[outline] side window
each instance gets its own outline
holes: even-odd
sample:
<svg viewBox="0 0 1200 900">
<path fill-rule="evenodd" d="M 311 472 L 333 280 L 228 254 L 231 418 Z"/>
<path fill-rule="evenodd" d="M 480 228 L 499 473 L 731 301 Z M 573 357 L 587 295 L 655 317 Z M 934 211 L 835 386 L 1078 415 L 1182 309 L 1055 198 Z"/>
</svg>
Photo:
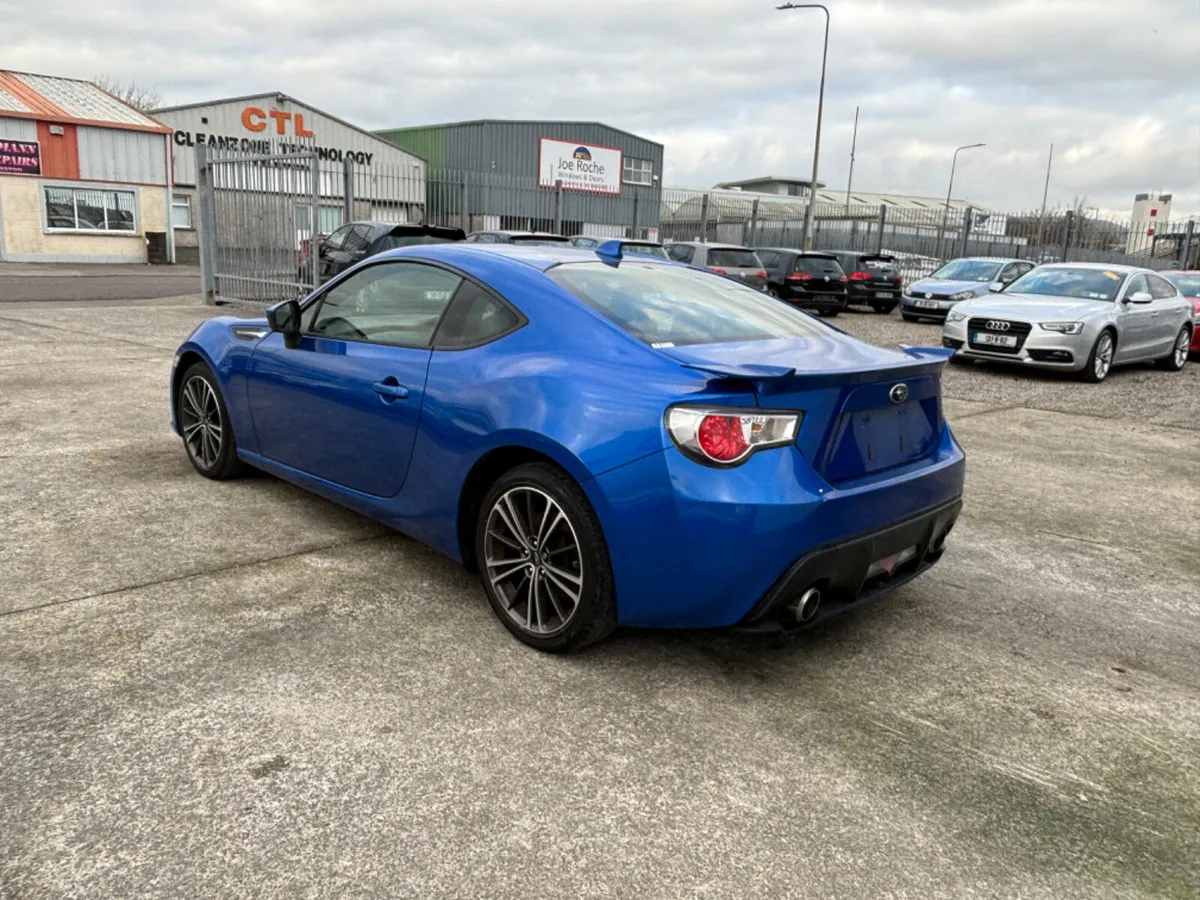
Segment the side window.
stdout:
<svg viewBox="0 0 1200 900">
<path fill-rule="evenodd" d="M 1139 274 L 1132 277 L 1128 282 L 1123 296 L 1127 298 L 1138 292 L 1150 292 L 1144 275 Z"/>
<path fill-rule="evenodd" d="M 1151 275 L 1147 277 L 1151 294 L 1156 299 L 1174 299 L 1177 295 L 1176 289 L 1168 282 L 1164 279 L 1158 276 Z"/>
<path fill-rule="evenodd" d="M 418 263 L 398 262 L 371 266 L 336 284 L 318 302 L 304 329 L 311 334 L 327 337 L 406 346 L 428 346 L 442 315 L 462 281 L 459 276 L 439 268 Z"/>
<path fill-rule="evenodd" d="M 1016 263 L 1010 263 L 1001 270 L 998 280 L 1005 284 L 1012 283 L 1022 272 L 1021 264 Z"/>
<path fill-rule="evenodd" d="M 677 244 L 670 247 L 669 251 L 669 255 L 672 260 L 684 263 L 689 263 L 693 255 L 693 248 L 687 245 L 681 244 Z"/>
<path fill-rule="evenodd" d="M 344 226 L 334 231 L 324 243 L 325 249 L 334 250 L 343 250 L 346 239 L 350 233 L 350 226 Z"/>
<path fill-rule="evenodd" d="M 764 268 L 775 268 L 779 260 L 780 254 L 775 251 L 771 251 L 759 250 L 757 254 Z"/>
<path fill-rule="evenodd" d="M 474 237 L 475 242 L 484 243 L 496 243 L 496 235 L 484 233 L 485 234 L 479 234 Z"/>
<path fill-rule="evenodd" d="M 344 242 L 343 249 L 351 252 L 356 251 L 365 250 L 369 243 L 370 227 L 366 225 L 355 225 L 350 228 Z"/>
<path fill-rule="evenodd" d="M 435 349 L 458 349 L 480 345 L 501 336 L 514 329 L 521 322 L 517 315 L 506 305 L 479 286 L 469 281 L 464 281 L 458 290 L 438 329 L 435 341 Z"/>
</svg>

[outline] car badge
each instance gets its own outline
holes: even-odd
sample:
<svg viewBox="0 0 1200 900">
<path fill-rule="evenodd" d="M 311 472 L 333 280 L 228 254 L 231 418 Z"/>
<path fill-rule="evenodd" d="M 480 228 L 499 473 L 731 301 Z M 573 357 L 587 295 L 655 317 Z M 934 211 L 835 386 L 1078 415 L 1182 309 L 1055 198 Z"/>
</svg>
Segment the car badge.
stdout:
<svg viewBox="0 0 1200 900">
<path fill-rule="evenodd" d="M 933 296 L 932 293 L 926 293 L 925 295 L 925 299 L 932 299 Z"/>
<path fill-rule="evenodd" d="M 827 282 L 830 280 L 828 275 L 824 276 L 824 281 Z"/>
<path fill-rule="evenodd" d="M 889 392 L 889 396 L 892 402 L 897 404 L 905 402 L 909 396 L 909 389 L 907 384 L 901 383 L 893 386 Z"/>
</svg>

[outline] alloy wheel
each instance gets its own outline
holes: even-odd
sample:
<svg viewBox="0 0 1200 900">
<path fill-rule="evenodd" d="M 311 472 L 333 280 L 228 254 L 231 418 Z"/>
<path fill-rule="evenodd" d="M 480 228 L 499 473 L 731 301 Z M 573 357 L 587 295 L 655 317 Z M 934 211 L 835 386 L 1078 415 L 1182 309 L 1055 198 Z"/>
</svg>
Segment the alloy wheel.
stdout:
<svg viewBox="0 0 1200 900">
<path fill-rule="evenodd" d="M 546 493 L 534 487 L 518 486 L 507 491 L 497 499 L 488 516 L 484 541 L 486 577 L 509 617 L 523 631 L 543 637 L 560 632 L 571 622 L 581 602 L 584 584 L 582 552 L 574 527 L 560 505 Z"/>
<path fill-rule="evenodd" d="M 1106 333 L 1101 335 L 1095 354 L 1094 370 L 1097 380 L 1101 380 L 1106 377 L 1111 366 L 1113 354 L 1113 346 L 1111 336 Z"/>
<path fill-rule="evenodd" d="M 1178 334 L 1174 349 L 1174 360 L 1176 368 L 1182 368 L 1186 363 L 1190 341 L 1190 335 L 1185 329 Z"/>
<path fill-rule="evenodd" d="M 180 423 L 184 438 L 192 455 L 204 469 L 209 469 L 216 465 L 222 449 L 223 431 L 220 408 L 215 391 L 205 378 L 195 375 L 186 381 L 180 396 Z"/>
</svg>

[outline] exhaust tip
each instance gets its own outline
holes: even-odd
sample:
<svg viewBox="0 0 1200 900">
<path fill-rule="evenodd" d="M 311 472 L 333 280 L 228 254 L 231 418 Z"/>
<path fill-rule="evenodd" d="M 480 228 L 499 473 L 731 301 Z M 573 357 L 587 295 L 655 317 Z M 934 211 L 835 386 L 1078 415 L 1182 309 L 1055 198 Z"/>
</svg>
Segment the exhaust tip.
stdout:
<svg viewBox="0 0 1200 900">
<path fill-rule="evenodd" d="M 792 606 L 798 622 L 802 624 L 810 622 L 817 614 L 821 600 L 821 591 L 815 587 L 809 587 Z"/>
</svg>

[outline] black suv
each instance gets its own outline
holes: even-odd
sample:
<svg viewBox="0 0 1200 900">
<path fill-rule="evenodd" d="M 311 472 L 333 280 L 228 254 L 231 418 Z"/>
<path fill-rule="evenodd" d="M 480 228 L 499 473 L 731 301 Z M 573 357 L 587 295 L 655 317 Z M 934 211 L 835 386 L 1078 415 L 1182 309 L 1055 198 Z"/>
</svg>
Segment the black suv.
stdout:
<svg viewBox="0 0 1200 900">
<path fill-rule="evenodd" d="M 902 277 L 896 265 L 895 258 L 887 255 L 854 251 L 831 251 L 848 277 L 847 296 L 848 304 L 869 305 L 876 313 L 887 314 L 893 311 L 900 302 L 902 286 Z"/>
<path fill-rule="evenodd" d="M 442 226 L 364 221 L 343 225 L 318 243 L 318 270 L 322 284 L 362 260 L 387 250 L 413 245 L 462 241 L 466 236 L 462 229 Z M 306 247 L 301 256 L 298 277 L 301 282 L 307 284 L 311 278 L 310 259 Z"/>
<path fill-rule="evenodd" d="M 767 292 L 793 305 L 815 309 L 823 316 L 833 317 L 847 307 L 847 278 L 833 253 L 803 251 L 787 248 L 755 248 L 768 277 Z"/>
</svg>

